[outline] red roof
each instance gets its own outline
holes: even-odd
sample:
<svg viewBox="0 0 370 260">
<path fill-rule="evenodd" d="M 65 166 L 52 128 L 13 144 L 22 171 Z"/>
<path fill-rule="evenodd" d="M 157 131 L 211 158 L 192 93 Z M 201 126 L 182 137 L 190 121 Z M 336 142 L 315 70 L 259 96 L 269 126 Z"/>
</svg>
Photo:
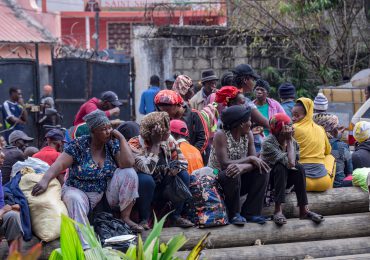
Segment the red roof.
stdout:
<svg viewBox="0 0 370 260">
<path fill-rule="evenodd" d="M 28 25 L 26 21 L 21 18 L 17 18 L 15 14 L 11 8 L 7 6 L 4 2 L 0 1 L 0 42 L 5 42 L 10 43 L 8 42 L 25 43 L 36 43 L 51 42 L 53 41 L 44 36 L 38 29 L 31 25 Z"/>
</svg>

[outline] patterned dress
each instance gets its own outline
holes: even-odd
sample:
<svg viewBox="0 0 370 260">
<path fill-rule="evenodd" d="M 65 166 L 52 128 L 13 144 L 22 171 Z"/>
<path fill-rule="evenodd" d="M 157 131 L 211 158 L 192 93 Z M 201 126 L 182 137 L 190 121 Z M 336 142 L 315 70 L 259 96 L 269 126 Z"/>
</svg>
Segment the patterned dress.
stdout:
<svg viewBox="0 0 370 260">
<path fill-rule="evenodd" d="M 228 159 L 233 160 L 238 160 L 247 156 L 248 152 L 248 139 L 247 135 L 241 136 L 239 141 L 234 140 L 233 136 L 229 130 L 222 130 L 226 136 L 227 142 L 227 153 Z M 213 146 L 211 150 L 208 166 L 219 171 L 222 171 L 221 165 L 217 158 L 216 153 L 214 146 Z"/>
</svg>

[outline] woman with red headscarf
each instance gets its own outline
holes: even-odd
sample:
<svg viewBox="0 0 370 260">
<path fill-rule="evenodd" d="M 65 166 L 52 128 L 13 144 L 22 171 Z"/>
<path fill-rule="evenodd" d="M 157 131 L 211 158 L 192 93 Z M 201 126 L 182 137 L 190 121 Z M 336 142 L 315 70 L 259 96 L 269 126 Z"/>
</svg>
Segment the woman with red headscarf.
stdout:
<svg viewBox="0 0 370 260">
<path fill-rule="evenodd" d="M 285 189 L 294 185 L 296 195 L 301 219 L 308 218 L 317 223 L 321 222 L 324 220 L 322 216 L 308 210 L 308 203 L 306 191 L 305 172 L 303 167 L 298 163 L 299 155 L 299 148 L 297 143 L 293 137 L 294 130 L 293 129 L 291 120 L 289 116 L 283 113 L 276 113 L 270 120 L 271 135 L 267 136 L 264 140 L 262 144 L 261 158 L 271 167 L 270 178 L 274 192 L 275 207 L 273 221 L 278 225 L 286 224 L 287 221 L 282 212 L 282 205 L 285 201 Z"/>
</svg>

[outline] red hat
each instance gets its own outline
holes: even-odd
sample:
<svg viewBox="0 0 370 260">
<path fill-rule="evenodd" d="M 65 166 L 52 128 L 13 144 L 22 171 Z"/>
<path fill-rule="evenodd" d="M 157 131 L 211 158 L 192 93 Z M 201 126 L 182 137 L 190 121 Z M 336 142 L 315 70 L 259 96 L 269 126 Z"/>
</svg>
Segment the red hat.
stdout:
<svg viewBox="0 0 370 260">
<path fill-rule="evenodd" d="M 176 92 L 172 90 L 162 90 L 158 92 L 154 99 L 154 103 L 157 105 L 161 104 L 176 105 L 182 104 L 184 101 L 180 95 Z"/>
<path fill-rule="evenodd" d="M 176 133 L 183 136 L 188 136 L 189 134 L 189 132 L 187 126 L 185 122 L 181 120 L 171 120 L 170 123 L 170 131 L 174 133 Z"/>
</svg>

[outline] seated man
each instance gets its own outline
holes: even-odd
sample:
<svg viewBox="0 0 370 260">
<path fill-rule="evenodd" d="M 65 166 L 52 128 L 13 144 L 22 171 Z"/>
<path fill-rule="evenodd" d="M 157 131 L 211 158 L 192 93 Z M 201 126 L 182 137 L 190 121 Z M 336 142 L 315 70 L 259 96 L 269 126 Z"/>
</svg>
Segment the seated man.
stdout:
<svg viewBox="0 0 370 260">
<path fill-rule="evenodd" d="M 189 175 L 187 171 L 187 163 L 177 143 L 170 134 L 170 118 L 166 112 L 152 112 L 144 117 L 141 122 L 140 129 L 140 135 L 131 139 L 129 142 L 135 158 L 135 168 L 138 174 L 139 184 L 139 197 L 136 201 L 139 213 L 140 224 L 144 229 L 149 229 L 148 222 L 151 212 L 151 203 L 155 195 L 162 196 L 162 192 L 166 186 L 164 179 L 168 176 L 179 176 L 186 186 L 189 186 Z M 174 205 L 175 210 L 170 216 L 175 226 L 184 227 L 190 227 L 194 225 L 188 220 L 181 217 L 185 201 Z M 178 167 L 169 167 L 172 162 L 177 162 Z"/>
<path fill-rule="evenodd" d="M 3 164 L 1 168 L 2 176 L 2 181 L 5 185 L 8 181 L 9 183 L 12 167 L 17 161 L 24 161 L 25 159 L 24 155 L 24 151 L 28 146 L 28 144 L 34 139 L 26 135 L 23 131 L 18 130 L 14 130 L 9 136 L 9 143 L 11 144 L 4 147 L 3 151 L 5 155 L 5 159 Z"/>
<path fill-rule="evenodd" d="M 270 175 L 274 190 L 275 208 L 273 220 L 277 225 L 282 225 L 287 223 L 286 217 L 282 214 L 282 208 L 281 204 L 285 202 L 285 189 L 294 185 L 294 187 L 300 212 L 300 219 L 307 218 L 311 219 L 315 222 L 319 223 L 323 221 L 323 217 L 315 213 L 308 210 L 307 205 L 308 204 L 305 183 L 305 175 L 304 168 L 297 161 L 299 158 L 299 148 L 297 143 L 293 137 L 293 130 L 290 117 L 284 113 L 278 113 L 273 116 L 270 121 L 270 129 L 272 134 L 265 138 L 262 144 L 261 158 L 272 168 Z"/>
<path fill-rule="evenodd" d="M 360 168 L 366 168 L 370 167 L 370 159 L 369 161 L 370 155 L 370 122 L 362 121 L 361 121 L 357 123 L 356 124 L 353 130 L 353 135 L 355 139 L 357 142 L 355 149 L 355 150 L 352 155 L 353 168 L 354 170 Z"/>
<path fill-rule="evenodd" d="M 37 158 L 45 162 L 50 166 L 54 163 L 63 151 L 64 143 L 64 135 L 62 131 L 58 129 L 52 129 L 45 135 L 47 146 L 46 146 L 32 156 L 33 158 Z M 64 182 L 64 174 L 62 174 L 66 172 L 62 172 L 57 178 L 61 184 L 62 186 Z"/>
<path fill-rule="evenodd" d="M 254 145 L 253 135 L 250 129 L 251 125 L 250 117 L 251 113 L 251 109 L 240 105 L 236 105 L 225 109 L 221 114 L 221 118 L 223 125 L 223 129 L 216 132 L 208 166 L 218 171 L 218 180 L 223 189 L 225 197 L 225 201 L 231 223 L 237 225 L 244 225 L 246 220 L 261 224 L 265 223 L 265 218 L 261 216 L 266 188 L 268 183 L 270 167 L 263 161 L 255 156 L 256 153 Z M 242 206 L 240 215 L 240 196 L 248 194 L 246 202 Z"/>
<path fill-rule="evenodd" d="M 9 205 L 5 205 L 4 198 L 2 182 L 0 177 L 0 237 L 6 236 L 4 237 L 8 242 L 9 248 L 14 241 L 19 239 L 21 241 L 23 234 L 19 210 L 19 205 L 15 205 L 11 206 Z M 3 166 L 5 154 L 0 150 L 0 167 Z M 20 250 L 21 243 L 19 243 L 17 250 Z"/>
<path fill-rule="evenodd" d="M 181 151 L 184 155 L 188 163 L 188 173 L 190 174 L 194 171 L 204 167 L 202 156 L 198 149 L 190 144 L 187 140 L 186 138 L 188 137 L 189 133 L 187 126 L 185 122 L 180 120 L 171 120 L 170 125 L 171 134 L 175 139 L 178 143 Z"/>
</svg>

